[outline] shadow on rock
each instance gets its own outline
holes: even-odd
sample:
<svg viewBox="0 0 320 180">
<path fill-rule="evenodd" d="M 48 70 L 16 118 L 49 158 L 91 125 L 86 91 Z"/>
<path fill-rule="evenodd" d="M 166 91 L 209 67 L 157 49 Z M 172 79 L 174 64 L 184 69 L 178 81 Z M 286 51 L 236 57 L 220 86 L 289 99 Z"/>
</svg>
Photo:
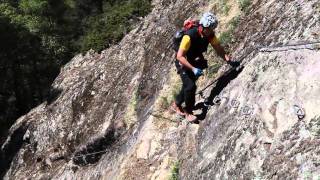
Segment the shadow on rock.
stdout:
<svg viewBox="0 0 320 180">
<path fill-rule="evenodd" d="M 57 100 L 57 99 L 60 95 L 62 91 L 62 89 L 52 88 L 51 88 L 49 92 L 47 98 L 46 96 L 47 105 L 49 105 L 53 103 L 53 102 Z"/>
<path fill-rule="evenodd" d="M 114 129 L 110 129 L 103 137 L 99 137 L 94 140 L 86 145 L 86 146 L 75 152 L 75 156 L 73 158 L 73 162 L 78 165 L 83 166 L 90 164 L 93 164 L 99 161 L 103 154 L 107 153 L 107 150 L 113 143 L 116 140 L 115 133 Z"/>
<path fill-rule="evenodd" d="M 10 139 L 5 143 L 3 145 L 0 150 L 0 179 L 3 179 L 7 171 L 10 167 L 12 161 L 15 156 L 21 148 L 24 142 L 23 138 L 26 131 L 28 127 L 25 122 L 20 127 L 15 130 L 10 136 Z"/>
<path fill-rule="evenodd" d="M 219 95 L 222 90 L 234 79 L 241 73 L 244 67 L 239 68 L 241 69 L 235 69 L 235 68 L 228 72 L 227 72 L 220 77 L 217 81 L 216 86 L 214 86 L 210 93 L 209 97 L 206 98 L 204 102 L 197 103 L 195 106 L 195 109 L 201 109 L 202 111 L 202 113 L 198 115 L 196 115 L 198 119 L 200 121 L 205 119 L 208 111 L 209 107 L 215 104 L 213 101 L 216 96 Z"/>
</svg>

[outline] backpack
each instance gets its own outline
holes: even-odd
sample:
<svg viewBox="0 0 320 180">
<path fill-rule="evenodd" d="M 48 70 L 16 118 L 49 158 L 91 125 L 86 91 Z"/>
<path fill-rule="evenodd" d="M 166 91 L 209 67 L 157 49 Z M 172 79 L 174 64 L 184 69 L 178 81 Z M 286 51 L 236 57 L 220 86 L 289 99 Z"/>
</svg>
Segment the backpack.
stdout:
<svg viewBox="0 0 320 180">
<path fill-rule="evenodd" d="M 187 31 L 194 27 L 198 27 L 199 25 L 199 21 L 197 20 L 192 19 L 188 19 L 184 21 L 184 24 L 182 29 L 178 30 L 175 34 L 173 38 L 173 50 L 175 50 L 175 52 L 178 52 L 180 44 L 184 35 L 185 35 Z"/>
</svg>

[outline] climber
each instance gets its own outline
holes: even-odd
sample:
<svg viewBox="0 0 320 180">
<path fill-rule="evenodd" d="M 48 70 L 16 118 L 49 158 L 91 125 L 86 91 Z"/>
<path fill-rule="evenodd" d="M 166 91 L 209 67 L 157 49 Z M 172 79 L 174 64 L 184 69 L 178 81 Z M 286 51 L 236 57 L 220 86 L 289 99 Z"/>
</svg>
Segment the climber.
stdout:
<svg viewBox="0 0 320 180">
<path fill-rule="evenodd" d="M 218 55 L 220 57 L 227 62 L 231 62 L 229 55 L 225 52 L 224 48 L 220 45 L 219 41 L 215 35 L 215 29 L 218 25 L 218 21 L 215 15 L 209 12 L 204 13 L 199 22 L 199 25 L 192 28 L 186 31 L 182 38 L 176 57 L 175 64 L 182 81 L 182 87 L 179 93 L 176 97 L 174 102 L 172 103 L 171 107 L 178 115 L 185 116 L 185 119 L 190 122 L 194 122 L 197 121 L 197 117 L 192 112 L 194 107 L 195 101 L 196 85 L 196 81 L 203 73 L 203 69 L 208 68 L 207 62 L 204 58 L 202 53 L 206 52 L 209 44 L 214 48 Z M 182 108 L 182 103 L 185 102 L 185 109 Z"/>
</svg>

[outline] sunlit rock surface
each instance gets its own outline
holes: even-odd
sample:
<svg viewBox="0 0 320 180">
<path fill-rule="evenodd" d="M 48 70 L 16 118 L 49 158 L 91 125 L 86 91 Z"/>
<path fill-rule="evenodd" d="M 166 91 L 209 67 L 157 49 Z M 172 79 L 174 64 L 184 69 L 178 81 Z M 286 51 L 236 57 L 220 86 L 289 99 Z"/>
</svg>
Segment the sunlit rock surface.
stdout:
<svg viewBox="0 0 320 180">
<path fill-rule="evenodd" d="M 210 2 L 179 0 L 175 1 L 163 0 L 153 0 L 154 10 L 118 44 L 98 54 L 91 51 L 84 55 L 78 55 L 62 69 L 53 85 L 52 98 L 20 118 L 11 129 L 6 142 L 1 148 L 1 172 L 5 179 L 169 179 L 172 175 L 172 165 L 178 166 L 180 179 L 287 179 L 320 178 L 320 98 L 320 61 L 319 43 L 309 44 L 320 40 L 319 32 L 320 6 L 318 1 L 253 1 L 246 15 L 241 15 L 240 22 L 234 33 L 236 41 L 231 46 L 234 59 L 241 59 L 243 67 L 227 74 L 217 82 L 216 86 L 205 91 L 205 96 L 214 96 L 215 104 L 201 111 L 205 117 L 199 124 L 178 123 L 151 114 L 156 110 L 158 115 L 165 115 L 164 109 L 156 109 L 156 100 L 163 89 L 167 88 L 173 66 L 174 54 L 171 48 L 171 37 L 186 17 L 201 13 Z M 219 72 L 223 72 L 230 67 L 225 64 Z M 302 44 L 293 46 L 275 46 L 282 44 Z M 202 103 L 203 99 L 198 98 L 198 104 Z"/>
</svg>

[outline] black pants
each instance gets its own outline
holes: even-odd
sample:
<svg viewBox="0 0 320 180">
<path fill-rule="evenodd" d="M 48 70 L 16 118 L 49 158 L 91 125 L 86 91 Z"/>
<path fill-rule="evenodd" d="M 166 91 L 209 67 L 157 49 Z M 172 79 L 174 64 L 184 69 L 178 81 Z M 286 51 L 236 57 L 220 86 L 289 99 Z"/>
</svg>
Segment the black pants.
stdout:
<svg viewBox="0 0 320 180">
<path fill-rule="evenodd" d="M 184 101 L 186 106 L 185 108 L 185 111 L 190 114 L 191 114 L 195 104 L 195 98 L 196 88 L 196 83 L 197 77 L 194 75 L 192 71 L 181 70 L 179 73 L 183 84 L 182 83 L 182 87 L 179 93 L 176 97 L 175 101 L 177 105 L 181 106 Z"/>
</svg>

